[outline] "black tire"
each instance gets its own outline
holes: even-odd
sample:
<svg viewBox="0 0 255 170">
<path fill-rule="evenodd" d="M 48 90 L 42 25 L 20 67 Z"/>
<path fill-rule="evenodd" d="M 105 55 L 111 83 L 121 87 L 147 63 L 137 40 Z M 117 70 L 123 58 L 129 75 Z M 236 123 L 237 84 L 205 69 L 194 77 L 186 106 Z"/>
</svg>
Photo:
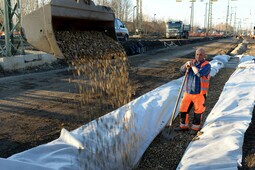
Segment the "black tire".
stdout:
<svg viewBox="0 0 255 170">
<path fill-rule="evenodd" d="M 185 32 L 185 34 L 184 38 L 187 39 L 188 39 L 189 35 L 188 32 Z"/>
<path fill-rule="evenodd" d="M 124 41 L 128 41 L 128 37 L 129 38 L 127 34 L 124 36 Z"/>
</svg>

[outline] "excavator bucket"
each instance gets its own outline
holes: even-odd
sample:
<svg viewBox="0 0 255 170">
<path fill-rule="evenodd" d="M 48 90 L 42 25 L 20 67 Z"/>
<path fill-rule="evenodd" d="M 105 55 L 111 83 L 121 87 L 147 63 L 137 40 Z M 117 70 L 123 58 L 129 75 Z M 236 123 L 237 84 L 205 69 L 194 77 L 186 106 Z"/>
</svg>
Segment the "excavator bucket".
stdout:
<svg viewBox="0 0 255 170">
<path fill-rule="evenodd" d="M 63 55 L 57 41 L 55 37 L 55 32 L 60 31 L 85 31 L 94 30 L 104 32 L 109 36 L 116 40 L 117 40 L 115 32 L 114 24 L 115 16 L 113 11 L 108 7 L 95 5 L 92 1 L 84 0 L 51 0 L 51 2 L 36 10 L 26 15 L 22 19 L 22 27 L 26 38 L 29 43 L 36 48 L 40 50 L 54 55 L 59 58 L 63 58 Z"/>
</svg>

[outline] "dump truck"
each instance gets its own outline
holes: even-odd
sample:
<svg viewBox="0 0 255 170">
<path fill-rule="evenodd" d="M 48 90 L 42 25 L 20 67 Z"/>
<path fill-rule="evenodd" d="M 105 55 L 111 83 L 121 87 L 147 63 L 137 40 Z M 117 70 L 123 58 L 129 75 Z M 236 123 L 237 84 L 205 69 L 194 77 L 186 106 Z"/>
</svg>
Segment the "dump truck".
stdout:
<svg viewBox="0 0 255 170">
<path fill-rule="evenodd" d="M 103 32 L 117 41 L 114 24 L 115 17 L 114 13 L 110 7 L 95 5 L 93 1 L 89 0 L 51 0 L 49 3 L 36 10 L 29 13 L 22 17 L 21 23 L 23 32 L 28 43 L 29 43 L 37 49 L 53 55 L 59 58 L 63 58 L 63 54 L 59 46 L 55 36 L 55 31 L 88 31 L 93 30 Z"/>
<path fill-rule="evenodd" d="M 190 25 L 187 25 L 182 22 L 184 21 L 168 21 L 166 24 L 166 38 L 187 38 L 189 37 Z"/>
</svg>

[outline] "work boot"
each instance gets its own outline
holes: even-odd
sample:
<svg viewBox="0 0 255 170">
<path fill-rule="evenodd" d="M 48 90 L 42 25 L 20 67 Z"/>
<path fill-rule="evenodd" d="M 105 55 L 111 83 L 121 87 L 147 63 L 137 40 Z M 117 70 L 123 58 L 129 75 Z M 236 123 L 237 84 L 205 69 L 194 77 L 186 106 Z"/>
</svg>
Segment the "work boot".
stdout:
<svg viewBox="0 0 255 170">
<path fill-rule="evenodd" d="M 189 131 L 189 128 L 184 128 L 176 127 L 178 128 L 174 128 L 174 131 Z"/>
</svg>

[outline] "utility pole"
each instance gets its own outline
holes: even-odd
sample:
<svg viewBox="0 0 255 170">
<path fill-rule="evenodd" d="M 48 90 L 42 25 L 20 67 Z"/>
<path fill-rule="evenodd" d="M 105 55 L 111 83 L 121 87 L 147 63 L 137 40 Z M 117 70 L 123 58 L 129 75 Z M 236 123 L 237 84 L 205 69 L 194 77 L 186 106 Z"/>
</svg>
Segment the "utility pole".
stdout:
<svg viewBox="0 0 255 170">
<path fill-rule="evenodd" d="M 135 31 L 137 35 L 139 31 L 139 8 L 140 10 L 139 6 L 140 6 L 139 0 L 136 0 L 136 30 Z"/>
<path fill-rule="evenodd" d="M 194 14 L 194 2 L 196 2 L 196 0 L 188 0 L 191 2 L 191 6 L 190 9 L 191 7 L 190 21 L 191 32 L 193 32 L 193 28 Z M 176 2 L 182 2 L 182 0 L 176 0 Z"/>
<path fill-rule="evenodd" d="M 237 33 L 236 20 L 236 11 L 235 9 L 234 20 L 234 33 L 236 34 Z"/>
<path fill-rule="evenodd" d="M 227 0 L 229 1 L 228 2 L 227 9 L 226 23 L 226 29 L 225 34 L 229 33 L 228 32 L 228 22 L 229 14 L 229 10 L 230 0 Z M 230 1 L 236 1 L 237 0 L 232 0 Z"/>
<path fill-rule="evenodd" d="M 133 26 L 134 34 L 136 32 L 136 28 L 135 19 L 135 8 L 138 6 L 134 6 L 133 9 Z"/>
<path fill-rule="evenodd" d="M 226 27 L 225 34 L 229 33 L 228 32 L 228 24 L 229 10 L 229 4 L 230 0 L 228 0 L 227 10 L 226 23 Z"/>
<path fill-rule="evenodd" d="M 194 1 L 196 0 L 191 0 L 191 9 L 190 20 L 191 32 L 193 32 L 193 27 L 194 13 Z"/>
<path fill-rule="evenodd" d="M 208 21 L 207 30 L 206 34 L 208 35 L 212 30 L 212 8 L 213 2 L 217 2 L 217 0 L 209 0 L 209 4 L 208 15 Z"/>
<path fill-rule="evenodd" d="M 229 20 L 229 25 L 232 26 L 232 15 L 233 15 L 232 11 L 233 11 L 231 6 L 230 15 L 230 20 L 229 18 L 230 22 Z"/>
<path fill-rule="evenodd" d="M 235 9 L 236 12 L 236 7 L 231 7 L 230 21 L 230 26 L 232 26 L 232 22 L 233 14 L 235 14 L 233 9 Z M 232 28 L 231 33 L 233 33 L 235 28 L 235 22 L 234 20 L 233 29 Z"/>
<path fill-rule="evenodd" d="M 241 19 L 239 19 L 238 23 L 238 27 L 237 32 L 240 33 L 241 29 Z"/>
<path fill-rule="evenodd" d="M 12 56 L 19 53 L 20 54 L 24 54 L 23 43 L 23 39 L 21 33 L 22 32 L 21 27 L 21 23 L 20 4 L 19 0 L 15 0 L 13 5 L 11 4 L 11 0 L 4 0 L 4 8 L 2 13 L 4 17 L 4 24 L 1 26 L 0 31 L 4 31 L 5 35 L 5 44 L 4 46 L 0 46 L 0 55 L 3 56 L 7 57 Z M 13 21 L 16 20 L 16 22 Z"/>
<path fill-rule="evenodd" d="M 137 10 L 136 15 L 136 29 L 139 29 L 135 31 L 137 32 L 135 33 L 141 33 L 142 27 L 142 0 L 136 0 L 136 12 Z"/>
<path fill-rule="evenodd" d="M 208 22 L 207 25 L 208 23 L 207 28 L 206 34 L 208 35 L 210 33 L 212 25 L 212 0 L 209 0 L 208 16 Z"/>
<path fill-rule="evenodd" d="M 140 27 L 139 28 L 141 33 L 142 29 L 143 18 L 142 5 L 142 0 L 140 0 L 140 14 L 139 12 L 140 18 Z"/>
<path fill-rule="evenodd" d="M 206 29 L 207 19 L 207 7 L 208 3 L 206 1 L 205 12 L 204 25 L 205 30 Z"/>
</svg>

